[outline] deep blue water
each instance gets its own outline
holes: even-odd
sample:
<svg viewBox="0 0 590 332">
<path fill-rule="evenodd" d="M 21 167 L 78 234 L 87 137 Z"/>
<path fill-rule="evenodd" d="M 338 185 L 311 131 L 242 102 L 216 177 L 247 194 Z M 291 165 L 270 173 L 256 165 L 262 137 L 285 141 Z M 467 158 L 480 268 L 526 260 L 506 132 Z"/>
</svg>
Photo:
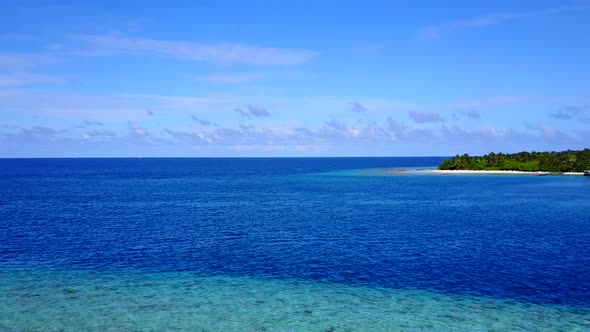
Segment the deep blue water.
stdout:
<svg viewBox="0 0 590 332">
<path fill-rule="evenodd" d="M 387 174 L 367 168 L 436 166 L 443 158 L 331 158 L 165 159 L 0 159 L 0 270 L 31 269 L 161 272 L 184 271 L 205 275 L 249 276 L 267 278 L 318 280 L 379 287 L 430 290 L 446 293 L 491 296 L 525 302 L 590 307 L 590 179 L 579 176 L 459 176 Z"/>
</svg>

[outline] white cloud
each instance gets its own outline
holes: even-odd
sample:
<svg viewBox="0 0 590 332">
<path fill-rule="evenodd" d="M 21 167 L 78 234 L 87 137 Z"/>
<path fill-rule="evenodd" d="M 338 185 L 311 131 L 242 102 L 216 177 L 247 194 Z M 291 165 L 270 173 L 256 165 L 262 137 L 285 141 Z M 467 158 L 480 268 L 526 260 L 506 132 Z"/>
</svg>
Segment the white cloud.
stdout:
<svg viewBox="0 0 590 332">
<path fill-rule="evenodd" d="M 412 119 L 416 123 L 420 124 L 429 123 L 443 122 L 445 121 L 440 114 L 436 113 L 426 112 L 413 111 L 409 111 L 408 114 Z"/>
<path fill-rule="evenodd" d="M 191 115 L 192 120 L 199 124 L 200 125 L 205 127 L 214 126 L 218 126 L 216 123 L 211 121 L 199 118 L 193 115 L 192 117 Z"/>
<path fill-rule="evenodd" d="M 568 106 L 561 109 L 555 112 L 550 114 L 551 117 L 558 120 L 574 120 L 582 122 L 590 122 L 590 105 L 578 105 L 576 106 Z"/>
<path fill-rule="evenodd" d="M 465 19 L 451 21 L 441 24 L 424 27 L 419 30 L 419 36 L 426 39 L 435 39 L 445 34 L 461 30 L 499 25 L 507 22 L 532 18 L 554 15 L 571 12 L 590 10 L 590 6 L 574 6 L 553 8 L 520 13 L 514 13 L 482 16 Z"/>
<path fill-rule="evenodd" d="M 272 150 L 278 153 L 303 155 L 316 152 L 345 155 L 382 154 L 385 150 L 389 155 L 411 154 L 417 151 L 425 155 L 448 155 L 458 153 L 487 153 L 491 151 L 511 152 L 534 149 L 540 151 L 584 147 L 590 135 L 588 131 L 566 132 L 544 124 L 531 125 L 523 130 L 506 129 L 491 125 L 468 129 L 459 126 L 423 128 L 407 126 L 389 117 L 385 123 L 372 122 L 361 126 L 338 121 L 329 121 L 318 127 L 300 127 L 278 128 L 248 125 L 221 127 L 203 127 L 176 130 L 157 128 L 148 128 L 135 121 L 128 121 L 126 130 L 117 132 L 105 129 L 71 128 L 54 128 L 47 126 L 34 126 L 30 127 L 6 126 L 0 132 L 0 147 L 1 155 L 37 155 L 42 151 L 60 151 L 62 156 L 67 155 L 70 148 L 89 156 L 88 151 L 103 151 L 108 155 L 132 155 L 140 150 L 142 155 L 166 155 L 173 151 L 176 156 L 199 154 L 231 155 L 235 146 L 251 155 Z"/>
<path fill-rule="evenodd" d="M 62 77 L 40 74 L 27 72 L 12 72 L 10 73 L 0 74 L 0 87 L 15 87 L 31 85 L 38 84 L 64 84 L 72 81 Z"/>
<path fill-rule="evenodd" d="M 257 105 L 248 105 L 248 111 L 255 117 L 268 117 L 270 116 L 270 112 L 267 109 Z"/>
<path fill-rule="evenodd" d="M 510 95 L 501 96 L 483 97 L 471 99 L 466 99 L 446 104 L 432 105 L 426 107 L 425 109 L 434 110 L 457 110 L 460 112 L 472 112 L 483 109 L 496 109 L 499 107 L 509 106 L 521 104 L 550 103 L 561 103 L 561 100 L 547 100 L 544 98 L 540 98 L 528 96 Z"/>
<path fill-rule="evenodd" d="M 350 107 L 351 107 L 351 111 L 356 112 L 360 112 L 360 113 L 368 111 L 364 105 L 357 101 L 354 101 L 349 103 Z"/>
<path fill-rule="evenodd" d="M 472 110 L 470 111 L 460 111 L 453 113 L 453 119 L 457 120 L 458 119 L 463 118 L 467 118 L 472 120 L 476 120 L 481 118 L 481 113 L 477 111 Z"/>
<path fill-rule="evenodd" d="M 195 80 L 204 82 L 215 83 L 249 83 L 262 80 L 264 77 L 263 75 L 254 73 L 235 73 L 233 74 L 226 74 L 208 75 L 198 76 L 194 77 Z"/>
<path fill-rule="evenodd" d="M 199 110 L 206 110 L 203 112 L 219 112 L 225 110 L 230 110 L 235 103 L 230 99 L 167 96 L 132 94 L 108 95 L 56 92 L 30 91 L 19 89 L 0 89 L 0 109 L 4 118 L 9 118 L 11 114 L 22 118 L 24 114 L 36 117 L 66 120 L 77 119 L 83 121 L 91 119 L 106 122 L 111 120 L 116 121 L 139 120 L 146 117 L 146 110 L 151 110 L 155 113 L 168 115 L 179 114 L 185 114 L 190 115 Z"/>
<path fill-rule="evenodd" d="M 248 45 L 227 43 L 221 44 L 210 44 L 185 41 L 172 41 L 141 38 L 126 38 L 98 35 L 76 35 L 71 37 L 90 45 L 88 49 L 77 52 L 78 55 L 94 56 L 117 55 L 123 54 L 168 57 L 192 61 L 204 61 L 225 64 L 242 64 L 253 65 L 286 66 L 302 64 L 319 55 L 317 51 L 270 47 L 261 47 Z"/>
<path fill-rule="evenodd" d="M 46 54 L 26 53 L 0 53 L 0 69 L 16 70 L 18 69 L 34 67 L 44 64 L 52 63 L 57 61 L 54 57 Z"/>
<path fill-rule="evenodd" d="M 235 112 L 244 117 L 250 118 L 253 117 L 268 117 L 271 115 L 269 111 L 267 109 L 257 105 L 249 105 L 245 108 L 247 109 L 235 108 L 234 111 Z"/>
<path fill-rule="evenodd" d="M 115 132 L 110 130 L 105 130 L 94 129 L 86 131 L 82 134 L 82 138 L 88 140 L 101 140 L 114 138 L 116 136 Z"/>
</svg>

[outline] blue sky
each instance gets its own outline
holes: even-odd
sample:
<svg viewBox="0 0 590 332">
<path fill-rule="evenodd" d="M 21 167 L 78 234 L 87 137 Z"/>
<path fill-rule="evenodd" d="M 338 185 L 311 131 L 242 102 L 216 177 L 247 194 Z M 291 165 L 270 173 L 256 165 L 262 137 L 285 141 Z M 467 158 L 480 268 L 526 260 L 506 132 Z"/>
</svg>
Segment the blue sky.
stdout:
<svg viewBox="0 0 590 332">
<path fill-rule="evenodd" d="M 78 1 L 6 1 L 0 3 L 0 157 L 215 156 L 406 156 L 577 149 L 590 146 L 590 1 L 296 1 L 289 3 L 282 1 L 103 1 L 94 3 Z"/>
</svg>

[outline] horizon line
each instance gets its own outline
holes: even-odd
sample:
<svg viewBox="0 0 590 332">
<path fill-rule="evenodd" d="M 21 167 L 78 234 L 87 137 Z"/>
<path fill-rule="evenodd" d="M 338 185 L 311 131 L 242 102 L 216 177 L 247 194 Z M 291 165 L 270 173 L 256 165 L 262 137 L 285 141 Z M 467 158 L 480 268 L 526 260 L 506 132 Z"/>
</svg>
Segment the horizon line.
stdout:
<svg viewBox="0 0 590 332">
<path fill-rule="evenodd" d="M 454 156 L 430 155 L 412 156 L 408 155 L 402 155 L 398 156 L 196 156 L 192 157 L 186 156 L 179 156 L 175 157 L 165 156 L 133 156 L 117 157 L 113 156 L 107 157 L 96 156 L 92 157 L 0 157 L 0 160 L 15 159 L 293 159 L 316 158 L 323 158 L 327 159 L 332 158 L 403 158 L 443 158 L 452 157 Z"/>
</svg>

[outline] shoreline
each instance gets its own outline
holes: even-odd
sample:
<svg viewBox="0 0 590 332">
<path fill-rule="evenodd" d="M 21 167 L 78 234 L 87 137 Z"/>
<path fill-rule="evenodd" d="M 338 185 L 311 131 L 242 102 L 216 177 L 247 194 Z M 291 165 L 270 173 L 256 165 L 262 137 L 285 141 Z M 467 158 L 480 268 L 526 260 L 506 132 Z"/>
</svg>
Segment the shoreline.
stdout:
<svg viewBox="0 0 590 332">
<path fill-rule="evenodd" d="M 403 169 L 397 170 L 388 170 L 387 173 L 392 174 L 416 173 L 419 174 L 439 174 L 443 175 L 456 174 L 481 174 L 508 175 L 523 175 L 540 176 L 555 175 L 578 176 L 582 176 L 585 174 L 582 172 L 565 172 L 561 173 L 541 172 L 518 171 L 506 170 L 450 170 L 428 169 Z"/>
</svg>

